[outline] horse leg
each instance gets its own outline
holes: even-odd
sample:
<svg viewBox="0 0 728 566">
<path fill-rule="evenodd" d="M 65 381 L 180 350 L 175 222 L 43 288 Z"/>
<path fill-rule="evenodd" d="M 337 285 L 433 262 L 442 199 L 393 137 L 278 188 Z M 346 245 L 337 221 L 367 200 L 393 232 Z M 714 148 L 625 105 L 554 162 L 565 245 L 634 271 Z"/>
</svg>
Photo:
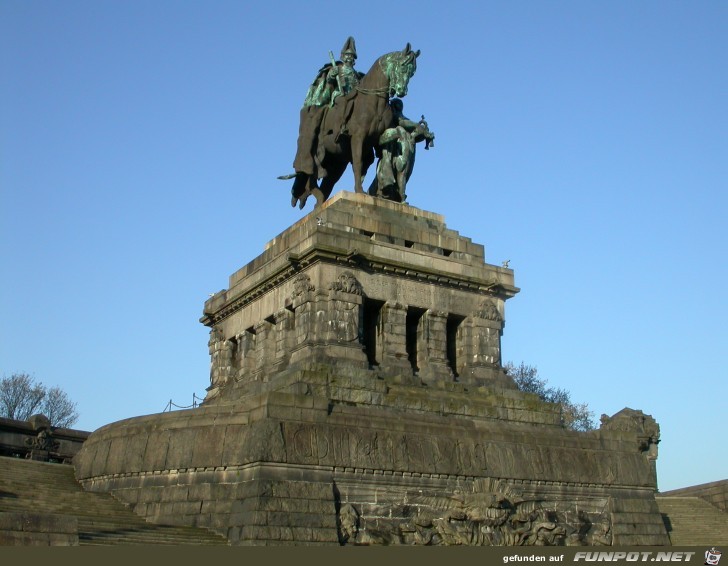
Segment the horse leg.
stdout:
<svg viewBox="0 0 728 566">
<path fill-rule="evenodd" d="M 315 195 L 315 191 L 318 191 L 318 187 L 316 179 L 313 175 L 308 175 L 304 173 L 298 173 L 296 177 L 292 191 L 291 206 L 295 207 L 298 203 L 299 209 L 303 209 L 309 196 L 313 194 Z"/>
<path fill-rule="evenodd" d="M 351 143 L 352 166 L 355 182 L 354 191 L 357 193 L 363 193 L 363 179 L 364 175 L 363 164 L 363 139 L 359 139 L 359 135 L 355 138 L 352 138 Z"/>
<path fill-rule="evenodd" d="M 328 176 L 323 179 L 322 178 L 320 190 L 314 193 L 317 198 L 317 207 L 330 196 L 334 186 L 339 180 L 345 171 L 348 164 L 346 161 L 329 162 Z M 319 201 L 319 193 L 321 197 Z"/>
<path fill-rule="evenodd" d="M 294 208 L 299 201 L 305 202 L 307 195 L 307 190 L 308 176 L 304 173 L 296 173 L 293 185 L 291 191 L 291 206 Z"/>
<path fill-rule="evenodd" d="M 312 175 L 308 178 L 308 183 L 306 187 L 306 191 L 302 200 L 301 200 L 299 208 L 303 210 L 307 198 L 312 195 L 316 198 L 317 202 L 315 207 L 319 206 L 322 201 L 320 196 L 321 192 L 318 185 L 316 177 Z"/>
<path fill-rule="evenodd" d="M 316 204 L 314 205 L 314 209 L 318 209 L 323 203 L 326 199 L 322 190 L 318 188 L 317 188 L 312 191 L 313 196 L 316 198 Z"/>
</svg>

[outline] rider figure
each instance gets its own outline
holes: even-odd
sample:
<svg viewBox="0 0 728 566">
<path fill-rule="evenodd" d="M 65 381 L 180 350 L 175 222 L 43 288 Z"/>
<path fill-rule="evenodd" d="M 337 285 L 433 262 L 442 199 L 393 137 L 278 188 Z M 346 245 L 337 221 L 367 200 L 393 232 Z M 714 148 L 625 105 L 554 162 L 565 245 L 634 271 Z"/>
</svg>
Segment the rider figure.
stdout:
<svg viewBox="0 0 728 566">
<path fill-rule="evenodd" d="M 357 57 L 354 37 L 349 37 L 342 48 L 341 55 L 341 61 L 336 62 L 335 66 L 330 62 L 319 70 L 307 93 L 304 103 L 304 107 L 313 106 L 324 106 L 328 104 L 333 105 L 336 98 L 349 92 L 358 84 L 363 74 L 355 70 L 354 65 Z"/>
<path fill-rule="evenodd" d="M 341 60 L 334 63 L 330 63 L 321 68 L 308 90 L 300 116 L 300 124 L 296 155 L 293 166 L 297 176 L 302 174 L 314 180 L 324 177 L 326 173 L 314 159 L 317 151 L 319 129 L 327 106 L 333 106 L 337 97 L 347 94 L 355 88 L 364 74 L 353 69 L 357 57 L 354 37 L 348 37 L 341 51 Z"/>
</svg>

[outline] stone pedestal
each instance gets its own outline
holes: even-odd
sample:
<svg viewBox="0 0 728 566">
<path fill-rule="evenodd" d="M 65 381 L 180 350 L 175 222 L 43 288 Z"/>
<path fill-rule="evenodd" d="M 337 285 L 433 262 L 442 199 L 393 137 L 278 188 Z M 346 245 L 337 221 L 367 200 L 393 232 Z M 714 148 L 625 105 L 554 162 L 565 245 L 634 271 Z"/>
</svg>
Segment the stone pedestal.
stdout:
<svg viewBox="0 0 728 566">
<path fill-rule="evenodd" d="M 206 301 L 202 322 L 210 328 L 211 384 L 202 408 L 129 419 L 100 428 L 86 442 L 75 461 L 77 476 L 88 490 L 109 491 L 151 521 L 206 526 L 226 534 L 234 544 L 405 544 L 552 545 L 575 544 L 661 545 L 670 543 L 654 499 L 657 426 L 649 416 L 628 409 L 606 420 L 600 430 L 582 434 L 561 427 L 560 407 L 518 390 L 500 365 L 505 302 L 517 293 L 511 269 L 486 264 L 484 247 L 446 227 L 440 215 L 343 191 L 271 241 L 262 254 L 230 277 L 229 286 Z"/>
<path fill-rule="evenodd" d="M 439 215 L 363 195 L 340 193 L 314 215 L 310 215 L 270 242 L 263 254 L 230 277 L 230 287 L 206 301 L 203 321 L 222 344 L 229 344 L 235 349 L 246 348 L 246 355 L 235 352 L 237 383 L 232 389 L 251 381 L 246 375 L 277 372 L 302 363 L 325 363 L 343 367 L 370 368 L 380 376 L 397 377 L 401 382 L 431 384 L 461 382 L 502 387 L 514 387 L 501 371 L 500 346 L 505 301 L 517 293 L 511 269 L 485 264 L 483 247 L 447 228 Z M 242 362 L 250 355 L 251 342 L 235 339 L 246 332 L 255 335 L 254 354 L 256 361 L 252 370 Z"/>
</svg>

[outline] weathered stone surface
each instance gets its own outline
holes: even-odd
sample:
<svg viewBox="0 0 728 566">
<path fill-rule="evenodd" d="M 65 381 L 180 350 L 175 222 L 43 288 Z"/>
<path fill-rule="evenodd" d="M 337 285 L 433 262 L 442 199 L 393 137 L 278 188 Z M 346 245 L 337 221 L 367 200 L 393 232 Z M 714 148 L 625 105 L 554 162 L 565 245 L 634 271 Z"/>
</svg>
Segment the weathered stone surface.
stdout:
<svg viewBox="0 0 728 566">
<path fill-rule="evenodd" d="M 42 461 L 48 461 L 70 463 L 73 457 L 90 433 L 77 430 L 51 427 L 50 422 L 44 415 L 37 414 L 32 416 L 26 421 L 21 421 L 0 417 L 0 456 L 19 457 Z"/>
<path fill-rule="evenodd" d="M 670 497 L 699 497 L 723 511 L 728 511 L 728 479 L 724 480 L 678 489 L 665 492 L 661 492 L 661 496 Z"/>
<path fill-rule="evenodd" d="M 365 196 L 341 193 L 270 242 L 263 254 L 230 277 L 230 287 L 206 302 L 203 322 L 211 327 L 211 380 L 206 401 L 200 408 L 125 420 L 99 429 L 89 438 L 75 460 L 77 476 L 88 490 L 109 491 L 151 520 L 208 526 L 225 534 L 235 544 L 664 544 L 668 542 L 654 499 L 656 480 L 653 467 L 660 430 L 652 418 L 630 408 L 603 420 L 602 429 L 583 434 L 562 428 L 559 407 L 517 390 L 501 366 L 500 338 L 503 330 L 505 301 L 517 293 L 511 269 L 485 264 L 483 247 L 447 228 L 439 215 Z"/>
<path fill-rule="evenodd" d="M 0 546 L 79 546 L 78 527 L 78 520 L 74 517 L 63 515 L 56 515 L 16 512 L 1 512 L 0 517 Z"/>
<path fill-rule="evenodd" d="M 386 374 L 418 373 L 420 364 L 425 381 L 472 379 L 507 387 L 510 383 L 499 369 L 503 302 L 519 290 L 514 286 L 512 270 L 485 264 L 483 248 L 447 228 L 439 215 L 361 195 L 340 193 L 320 210 L 301 221 L 269 243 L 265 252 L 230 278 L 230 288 L 216 294 L 206 304 L 203 322 L 211 326 L 212 375 L 208 401 L 212 401 L 234 374 L 238 383 L 254 380 L 258 375 L 283 370 L 287 364 L 305 361 L 360 367 L 372 366 Z M 466 320 L 471 332 L 457 330 Z M 487 306 L 494 311 L 484 315 Z"/>
</svg>

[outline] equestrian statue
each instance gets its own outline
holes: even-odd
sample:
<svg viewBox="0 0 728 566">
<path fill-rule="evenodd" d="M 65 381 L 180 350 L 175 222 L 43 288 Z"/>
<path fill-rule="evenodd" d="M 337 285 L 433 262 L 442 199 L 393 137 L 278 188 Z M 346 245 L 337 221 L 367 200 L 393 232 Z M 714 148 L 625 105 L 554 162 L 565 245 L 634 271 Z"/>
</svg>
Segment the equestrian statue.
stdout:
<svg viewBox="0 0 728 566">
<path fill-rule="evenodd" d="M 354 38 L 348 37 L 341 51 L 341 61 L 334 60 L 333 53 L 329 52 L 331 62 L 321 68 L 309 88 L 301 110 L 297 151 L 293 165 L 295 173 L 278 179 L 293 179 L 291 204 L 303 208 L 309 196 L 316 197 L 316 206 L 320 206 L 330 195 L 336 182 L 340 179 L 348 164 L 352 164 L 356 192 L 363 193 L 363 178 L 376 155 L 381 161 L 377 168 L 385 172 L 386 178 L 376 179 L 370 188 L 370 194 L 403 202 L 406 180 L 411 173 L 414 155 L 414 143 L 426 139 L 426 150 L 435 139 L 423 118 L 418 125 L 403 117 L 401 98 L 406 95 L 409 81 L 416 71 L 416 60 L 421 51 L 413 51 L 408 43 L 403 50 L 386 54 L 375 61 L 368 73 L 364 74 L 354 69 L 357 56 Z"/>
</svg>

